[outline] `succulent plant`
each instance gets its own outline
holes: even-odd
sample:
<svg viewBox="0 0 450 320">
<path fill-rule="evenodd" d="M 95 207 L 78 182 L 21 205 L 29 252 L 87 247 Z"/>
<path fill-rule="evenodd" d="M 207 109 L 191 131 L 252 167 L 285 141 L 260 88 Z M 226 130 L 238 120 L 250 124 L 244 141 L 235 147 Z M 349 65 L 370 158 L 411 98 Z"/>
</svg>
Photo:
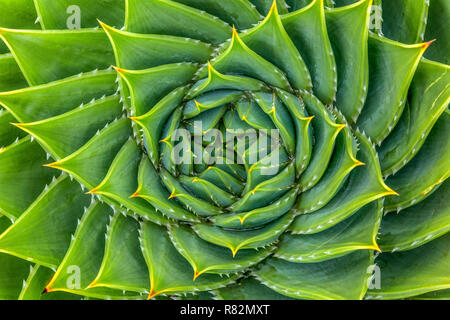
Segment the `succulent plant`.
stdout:
<svg viewBox="0 0 450 320">
<path fill-rule="evenodd" d="M 450 170 L 450 112 L 449 31 L 450 5 L 446 0 L 247 0 L 0 0 L 0 106 L 0 274 L 0 299 L 185 299 L 397 299 L 402 298 L 443 299 L 450 298 L 450 199 L 448 178 Z M 249 129 L 269 133 L 256 143 L 249 140 L 239 148 L 226 133 L 237 132 L 242 136 Z M 236 161 L 226 162 L 214 147 L 223 145 Z M 190 161 L 178 162 L 173 156 L 177 149 L 176 140 L 186 142 L 178 154 Z"/>
</svg>

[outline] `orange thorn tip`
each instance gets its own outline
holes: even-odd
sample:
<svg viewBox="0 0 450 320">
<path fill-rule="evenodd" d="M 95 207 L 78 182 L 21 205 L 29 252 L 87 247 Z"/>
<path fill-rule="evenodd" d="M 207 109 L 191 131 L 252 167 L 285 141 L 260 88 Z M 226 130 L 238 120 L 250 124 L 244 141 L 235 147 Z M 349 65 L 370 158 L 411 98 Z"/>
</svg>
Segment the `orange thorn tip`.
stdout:
<svg viewBox="0 0 450 320">
<path fill-rule="evenodd" d="M 169 195 L 168 200 L 172 199 L 173 198 L 177 197 L 177 196 L 173 191 L 170 196 Z"/>
<path fill-rule="evenodd" d="M 363 166 L 367 164 L 358 160 L 355 161 L 355 166 Z"/>
<path fill-rule="evenodd" d="M 388 190 L 388 195 L 392 195 L 399 196 L 401 195 L 389 187 L 387 186 L 386 185 L 387 192 Z"/>
<path fill-rule="evenodd" d="M 422 46 L 423 49 L 427 49 L 432 43 L 436 41 L 436 39 L 433 39 L 433 40 L 423 43 Z"/>
<path fill-rule="evenodd" d="M 10 124 L 16 127 L 20 128 L 24 126 L 24 124 L 18 123 L 16 123 L 10 122 Z"/>
<path fill-rule="evenodd" d="M 147 300 L 149 300 L 160 294 L 160 292 L 156 292 L 152 289 L 149 294 L 147 298 Z"/>
<path fill-rule="evenodd" d="M 96 194 L 98 192 L 99 188 L 97 187 L 85 193 L 86 194 Z"/>
<path fill-rule="evenodd" d="M 133 198 L 140 197 L 139 191 L 136 191 L 136 192 L 129 196 L 129 198 Z"/>
<path fill-rule="evenodd" d="M 202 274 L 200 272 L 194 271 L 193 281 L 194 281 Z"/>
</svg>

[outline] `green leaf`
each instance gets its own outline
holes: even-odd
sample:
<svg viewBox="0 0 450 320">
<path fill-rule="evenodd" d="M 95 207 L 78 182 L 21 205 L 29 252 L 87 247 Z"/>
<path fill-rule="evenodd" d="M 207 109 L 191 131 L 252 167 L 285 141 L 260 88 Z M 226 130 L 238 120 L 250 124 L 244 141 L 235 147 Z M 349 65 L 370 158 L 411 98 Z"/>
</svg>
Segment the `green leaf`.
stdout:
<svg viewBox="0 0 450 320">
<path fill-rule="evenodd" d="M 239 29 L 244 29 L 249 28 L 260 20 L 261 16 L 254 6 L 247 0 L 229 0 L 225 1 L 207 0 L 175 0 L 175 1 L 200 10 L 204 10 L 210 14 L 219 18 L 231 25 L 235 25 Z"/>
<path fill-rule="evenodd" d="M 234 29 L 231 41 L 223 44 L 228 45 L 224 51 L 216 57 L 211 60 L 211 64 L 217 72 L 238 74 L 248 76 L 263 81 L 268 84 L 282 89 L 289 90 L 290 86 L 289 82 L 281 70 L 249 48 L 239 36 L 236 30 Z M 205 77 L 208 71 L 204 68 L 198 72 L 199 77 Z"/>
<path fill-rule="evenodd" d="M 0 149 L 14 142 L 17 138 L 21 139 L 27 134 L 12 125 L 11 123 L 16 122 L 16 120 L 12 114 L 8 111 L 0 109 Z"/>
<path fill-rule="evenodd" d="M 144 223 L 142 226 L 142 244 L 144 256 L 147 263 L 150 275 L 151 288 L 150 293 L 148 298 L 150 299 L 160 294 L 178 292 L 205 291 L 211 290 L 226 286 L 234 282 L 238 275 L 222 278 L 218 275 L 206 274 L 194 281 L 192 269 L 188 262 L 184 258 L 175 248 L 170 240 L 166 229 L 150 223 Z"/>
<path fill-rule="evenodd" d="M 251 267 L 267 257 L 272 252 L 274 248 L 270 247 L 261 251 L 251 250 L 240 250 L 234 257 L 226 248 L 212 244 L 203 240 L 197 236 L 191 228 L 180 226 L 171 226 L 169 229 L 169 235 L 173 244 L 180 254 L 189 262 L 193 269 L 194 273 L 194 280 L 201 275 L 205 273 L 230 273 L 239 271 Z"/>
<path fill-rule="evenodd" d="M 18 218 L 44 189 L 44 186 L 50 182 L 56 171 L 42 166 L 48 161 L 46 155 L 37 143 L 31 141 L 30 137 L 26 137 L 3 149 L 0 148 L 0 188 L 3 192 L 0 192 L 0 211 L 4 214 L 13 219 Z"/>
<path fill-rule="evenodd" d="M 101 183 L 88 193 L 103 195 L 114 200 L 122 206 L 127 207 L 121 212 L 129 211 L 129 210 L 145 219 L 158 224 L 165 224 L 169 221 L 160 215 L 142 199 L 129 196 L 138 188 L 138 182 L 137 180 L 139 164 L 142 154 L 135 141 L 130 138 L 122 147 L 115 157 L 106 175 Z M 117 206 L 114 206 L 114 210 L 117 210 Z M 118 210 L 123 210 L 119 208 Z"/>
<path fill-rule="evenodd" d="M 425 35 L 425 39 L 438 39 L 427 51 L 425 55 L 428 59 L 434 60 L 445 64 L 450 65 L 450 31 L 443 22 L 450 20 L 450 3 L 445 0 L 434 0 L 430 2 L 430 6 L 428 12 L 428 17 Z"/>
<path fill-rule="evenodd" d="M 90 29 L 63 31 L 46 31 L 16 30 L 0 28 L 0 36 L 7 43 L 16 59 L 25 77 L 30 85 L 37 85 L 46 83 L 71 76 L 83 72 L 87 72 L 96 69 L 105 69 L 114 64 L 114 55 L 105 32 Z"/>
<path fill-rule="evenodd" d="M 448 250 L 450 243 L 450 233 L 415 249 L 402 252 L 380 254 L 376 260 L 376 264 L 380 267 L 381 283 L 381 288 L 377 289 L 369 290 L 366 298 L 371 299 L 399 299 L 416 296 L 422 294 L 433 291 L 446 289 L 450 288 L 450 278 L 448 268 L 450 261 Z"/>
<path fill-rule="evenodd" d="M 16 222 L 4 232 L 0 236 L 0 252 L 4 252 L 49 267 L 55 267 L 60 263 L 69 246 L 71 239 L 71 233 L 75 231 L 77 220 L 83 214 L 83 207 L 89 203 L 89 198 L 81 193 L 78 183 L 70 181 L 66 175 L 63 175 L 50 184 L 28 209 L 24 212 Z"/>
<path fill-rule="evenodd" d="M 193 214 L 185 209 L 176 201 L 169 199 L 170 194 L 164 186 L 163 186 L 158 173 L 148 159 L 144 157 L 140 164 L 138 174 L 138 187 L 136 192 L 131 197 L 140 197 L 149 202 L 156 210 L 160 210 L 162 214 L 173 219 L 193 222 L 198 221 L 198 218 Z"/>
<path fill-rule="evenodd" d="M 324 8 L 322 0 L 313 0 L 305 7 L 301 9 L 282 16 L 282 22 L 285 29 L 290 38 L 300 52 L 311 75 L 313 83 L 313 89 L 318 98 L 325 104 L 330 104 L 335 98 L 337 87 L 337 80 L 336 65 L 328 34 L 326 25 Z"/>
<path fill-rule="evenodd" d="M 398 214 L 388 214 L 383 218 L 380 230 L 380 246 L 383 251 L 398 251 L 408 250 L 422 245 L 446 233 L 450 230 L 450 203 L 448 200 L 448 195 L 450 191 L 450 181 L 447 180 L 435 191 L 427 198 L 421 202 L 405 210 Z"/>
<path fill-rule="evenodd" d="M 186 37 L 216 44 L 223 42 L 231 35 L 231 26 L 214 16 L 202 11 L 168 0 L 163 1 L 157 0 L 136 0 L 128 3 L 125 25 L 127 30 L 132 32 L 152 34 L 159 34 Z"/>
<path fill-rule="evenodd" d="M 85 289 L 95 278 L 101 265 L 105 248 L 105 242 L 108 223 L 111 221 L 113 212 L 107 205 L 93 201 L 88 209 L 86 209 L 78 225 L 72 241 L 63 259 L 51 280 L 46 286 L 46 292 L 53 293 L 57 293 L 62 291 L 100 299 L 143 299 L 139 294 L 131 292 L 124 292 L 107 288 L 93 288 Z"/>
<path fill-rule="evenodd" d="M 436 123 L 418 154 L 404 167 L 399 172 L 389 178 L 385 181 L 401 195 L 397 197 L 386 197 L 385 210 L 387 212 L 398 210 L 398 211 L 411 206 L 428 196 L 437 186 L 448 178 L 450 174 L 449 166 L 450 152 L 450 141 L 448 137 L 450 122 L 450 111 L 444 112 Z"/>
<path fill-rule="evenodd" d="M 28 85 L 19 67 L 12 54 L 8 53 L 9 54 L 4 54 L 0 55 L 0 92 L 5 91 L 14 90 L 22 88 L 29 86 Z"/>
<path fill-rule="evenodd" d="M 122 26 L 124 22 L 125 12 L 125 0 L 98 0 L 94 1 L 88 0 L 61 0 L 57 1 L 49 0 L 35 0 L 36 8 L 38 11 L 43 29 L 67 29 L 82 28 L 97 27 L 97 19 L 100 19 L 106 23 L 117 26 Z M 80 27 L 75 24 L 77 18 L 73 18 L 78 12 L 80 15 Z"/>
<path fill-rule="evenodd" d="M 422 60 L 419 65 L 411 85 L 409 95 L 409 101 L 397 125 L 378 150 L 381 162 L 382 170 L 385 175 L 390 175 L 395 173 L 415 156 L 422 146 L 432 128 L 441 115 L 447 108 L 450 102 L 450 66 L 440 64 L 426 60 Z"/>
<path fill-rule="evenodd" d="M 287 296 L 295 298 L 326 300 L 324 299 L 344 299 L 351 300 L 362 299 L 367 289 L 367 283 L 368 275 L 366 271 L 373 261 L 372 253 L 366 250 L 362 250 L 347 255 L 343 257 L 316 263 L 294 263 L 274 258 L 270 258 L 260 265 L 259 269 L 254 272 L 256 279 L 273 290 Z"/>
<path fill-rule="evenodd" d="M 126 82 L 131 92 L 132 108 L 131 116 L 141 116 L 150 110 L 163 98 L 172 91 L 189 83 L 197 69 L 195 65 L 191 63 L 178 63 L 165 65 L 143 70 L 136 71 L 130 70 L 116 69 L 120 75 Z"/>
<path fill-rule="evenodd" d="M 312 150 L 310 163 L 301 176 L 299 183 L 304 192 L 317 184 L 324 174 L 333 153 L 334 145 L 340 131 L 345 128 L 348 124 L 338 124 L 333 121 L 331 114 L 319 100 L 315 96 L 305 93 L 302 96 L 309 114 L 315 117 L 311 120 L 314 133 L 315 143 Z"/>
<path fill-rule="evenodd" d="M 321 232 L 335 225 L 353 214 L 365 205 L 375 200 L 388 195 L 396 194 L 397 193 L 386 185 L 382 178 L 380 167 L 374 146 L 370 142 L 363 134 L 356 132 L 356 136 L 360 144 L 360 150 L 357 156 L 367 165 L 357 167 L 351 172 L 348 180 L 331 201 L 324 207 L 316 211 L 296 217 L 290 229 L 295 234 L 311 234 Z"/>
<path fill-rule="evenodd" d="M 292 212 L 290 212 L 261 228 L 250 230 L 246 230 L 246 232 L 221 228 L 216 226 L 204 224 L 194 224 L 193 229 L 199 237 L 208 242 L 224 247 L 229 248 L 234 256 L 242 249 L 254 249 L 264 247 L 271 244 L 276 241 L 279 237 L 288 227 L 292 220 Z"/>
<path fill-rule="evenodd" d="M 14 124 L 18 127 L 36 138 L 43 147 L 51 154 L 53 158 L 60 159 L 66 157 L 80 148 L 99 130 L 109 123 L 122 116 L 122 107 L 119 103 L 119 97 L 112 96 L 107 98 L 102 98 L 85 106 L 84 105 L 61 115 L 36 122 Z"/>
<path fill-rule="evenodd" d="M 257 280 L 250 278 L 246 278 L 238 283 L 224 288 L 218 289 L 213 291 L 215 297 L 221 300 L 289 300 L 293 298 L 291 298 L 280 294 L 259 283 Z"/>
<path fill-rule="evenodd" d="M 185 62 L 205 63 L 212 53 L 212 49 L 210 44 L 200 42 L 196 40 L 164 35 L 146 34 L 141 34 L 118 30 L 102 23 L 102 27 L 108 35 L 112 43 L 116 58 L 116 63 L 118 67 L 131 70 L 136 70 L 155 67 L 162 65 L 174 63 Z"/>
<path fill-rule="evenodd" d="M 150 282 L 147 267 L 141 251 L 139 239 L 139 224 L 133 219 L 129 217 L 123 216 L 119 213 L 116 213 L 110 224 L 106 235 L 107 239 L 103 260 L 97 276 L 89 286 L 89 288 L 98 287 L 108 287 L 114 289 L 148 293 Z"/>
<path fill-rule="evenodd" d="M 302 90 L 309 90 L 312 86 L 310 74 L 299 52 L 284 28 L 282 21 L 278 13 L 276 2 L 274 0 L 272 7 L 267 15 L 267 17 L 256 26 L 243 32 L 241 36 L 242 41 L 252 50 L 282 70 L 290 82 L 291 86 L 295 89 Z"/>
<path fill-rule="evenodd" d="M 352 5 L 325 11 L 328 33 L 336 59 L 337 73 L 337 89 L 336 104 L 348 121 L 356 122 L 366 99 L 369 75 L 368 54 L 368 28 L 370 16 L 370 0 L 362 0 Z"/>
<path fill-rule="evenodd" d="M 428 9 L 430 1 L 426 0 L 411 1 L 393 0 L 382 0 L 382 17 L 383 19 L 382 30 L 387 38 L 398 41 L 402 43 L 413 44 L 419 42 L 424 41 L 425 30 L 427 25 Z"/>
<path fill-rule="evenodd" d="M 319 233 L 303 235 L 287 234 L 282 237 L 274 256 L 281 259 L 293 262 L 315 262 L 327 260 L 342 256 L 356 250 L 379 250 L 376 240 L 379 225 L 381 221 L 382 211 L 382 206 L 381 199 L 366 205 L 350 217 L 331 228 Z"/>
<path fill-rule="evenodd" d="M 129 139 L 131 132 L 131 127 L 128 119 L 121 119 L 114 122 L 109 126 L 100 131 L 83 146 L 75 152 L 68 156 L 56 162 L 51 163 L 46 166 L 64 171 L 72 175 L 84 185 L 91 189 L 98 185 L 103 179 L 107 173 L 110 166 L 113 160 L 125 142 Z"/>
<path fill-rule="evenodd" d="M 117 89 L 115 84 L 116 74 L 111 71 L 100 71 L 83 74 L 47 84 L 15 91 L 0 93 L 0 104 L 2 105 L 13 114 L 15 118 L 21 122 L 33 122 L 56 116 L 68 112 L 82 104 L 86 104 L 93 99 L 100 99 L 103 95 L 108 96 L 114 94 Z"/>
<path fill-rule="evenodd" d="M 393 128 L 397 123 L 403 111 L 406 102 L 408 90 L 417 67 L 423 54 L 430 43 L 417 44 L 413 45 L 406 45 L 374 35 L 370 35 L 368 43 L 369 49 L 369 61 L 370 73 L 368 93 L 366 102 L 363 111 L 358 119 L 357 126 L 365 131 L 369 137 L 379 144 L 389 135 Z"/>
<path fill-rule="evenodd" d="M 8 254 L 0 253 L 0 300 L 17 300 L 23 287 L 23 285 L 29 274 L 31 265 L 29 262 Z"/>
</svg>

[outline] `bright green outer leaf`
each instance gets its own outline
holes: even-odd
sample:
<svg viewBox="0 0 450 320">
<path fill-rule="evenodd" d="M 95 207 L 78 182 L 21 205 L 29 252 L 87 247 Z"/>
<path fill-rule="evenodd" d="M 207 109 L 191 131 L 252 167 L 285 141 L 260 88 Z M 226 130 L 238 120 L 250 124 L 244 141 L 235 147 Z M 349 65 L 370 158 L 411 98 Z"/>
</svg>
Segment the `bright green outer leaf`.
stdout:
<svg viewBox="0 0 450 320">
<path fill-rule="evenodd" d="M 449 105 L 450 101 L 450 66 L 440 64 L 426 60 L 422 60 L 419 64 L 418 68 L 411 84 L 409 101 L 397 125 L 392 133 L 386 139 L 378 150 L 379 155 L 383 172 L 386 175 L 395 173 L 415 156 L 422 146 L 426 139 L 425 138 L 429 133 L 436 122 Z"/>
<path fill-rule="evenodd" d="M 10 112 L 0 109 L 0 149 L 14 142 L 17 138 L 21 139 L 26 135 L 25 133 L 12 125 L 10 124 L 17 121 Z"/>
<path fill-rule="evenodd" d="M 259 269 L 254 272 L 256 279 L 273 290 L 281 294 L 295 298 L 318 299 L 322 300 L 327 299 L 362 299 L 367 289 L 368 276 L 367 269 L 373 262 L 373 256 L 370 250 L 360 250 L 342 257 L 317 263 L 294 263 L 274 258 L 270 258 L 260 265 Z"/>
<path fill-rule="evenodd" d="M 31 263 L 8 254 L 0 253 L 0 300 L 14 300 L 18 299 L 24 283 L 28 276 L 30 271 Z"/>
<path fill-rule="evenodd" d="M 105 69 L 114 64 L 114 55 L 107 36 L 104 32 L 90 29 L 63 31 L 37 31 L 4 29 L 0 28 L 0 37 L 3 38 L 10 48 L 18 63 L 25 77 L 30 85 L 37 85 L 46 83 L 71 76 L 83 72 L 87 72 L 96 69 Z"/>
<path fill-rule="evenodd" d="M 449 300 L 450 298 L 450 289 L 443 289 L 445 290 L 441 290 L 429 292 L 424 294 L 412 297 L 411 298 L 411 299 L 416 300 Z"/>
<path fill-rule="evenodd" d="M 358 119 L 357 125 L 366 132 L 369 137 L 379 144 L 387 137 L 397 123 L 403 111 L 407 97 L 408 89 L 421 58 L 429 43 L 422 44 L 406 45 L 381 37 L 375 35 L 371 35 L 368 42 L 369 50 L 369 63 L 370 75 L 367 99 L 363 111 Z"/>
<path fill-rule="evenodd" d="M 336 142 L 335 150 L 329 165 L 322 178 L 314 187 L 301 194 L 296 205 L 296 209 L 301 213 L 308 213 L 319 209 L 327 204 L 339 190 L 351 171 L 355 168 L 365 164 L 355 158 L 354 148 L 355 144 L 350 127 L 345 127 L 338 136 Z"/>
<path fill-rule="evenodd" d="M 97 274 L 101 264 L 104 252 L 107 227 L 113 212 L 108 206 L 97 202 L 91 202 L 89 209 L 86 209 L 83 217 L 79 220 L 77 229 L 75 233 L 68 249 L 55 274 L 51 280 L 46 286 L 46 292 L 55 293 L 62 291 L 95 298 L 104 299 L 143 299 L 139 294 L 132 292 L 124 292 L 107 288 L 96 288 L 84 289 L 90 284 Z"/>
<path fill-rule="evenodd" d="M 137 292 L 148 293 L 150 282 L 147 267 L 140 248 L 139 237 L 139 223 L 130 217 L 123 216 L 117 212 L 108 228 L 106 247 L 101 267 L 95 279 L 89 286 L 90 288 L 95 287 L 108 287 L 114 289 L 133 291 Z"/>
<path fill-rule="evenodd" d="M 0 12 L 0 27 L 12 28 L 31 29 L 40 29 L 40 25 L 36 21 L 37 16 L 33 0 L 2 0 L 1 5 L 2 10 Z M 3 53 L 8 52 L 7 46 L 0 39 L 0 54 Z"/>
<path fill-rule="evenodd" d="M 101 25 L 108 35 L 112 43 L 116 58 L 117 67 L 132 70 L 136 70 L 154 67 L 167 64 L 183 62 L 188 62 L 205 63 L 212 53 L 212 49 L 210 44 L 200 42 L 196 40 L 173 36 L 140 34 L 117 30 L 105 24 Z"/>
<path fill-rule="evenodd" d="M 94 99 L 100 99 L 104 94 L 108 96 L 114 94 L 117 89 L 115 84 L 116 74 L 110 71 L 99 71 L 76 76 L 39 86 L 8 92 L 0 93 L 0 104 L 2 105 L 13 114 L 15 118 L 21 122 L 32 122 L 41 120 L 62 114 L 71 110 Z"/>
<path fill-rule="evenodd" d="M 306 235 L 297 235 L 287 234 L 282 237 L 274 256 L 281 259 L 293 262 L 317 262 L 332 259 L 349 253 L 356 250 L 379 250 L 376 242 L 376 238 L 382 214 L 382 206 L 381 199 L 366 205 L 350 217 L 333 227 L 318 233 Z"/>
<path fill-rule="evenodd" d="M 398 299 L 410 297 L 433 291 L 450 288 L 450 276 L 449 272 L 450 262 L 450 258 L 448 250 L 450 243 L 450 233 L 435 240 L 417 248 L 403 252 L 389 253 L 383 253 L 378 256 L 375 263 L 380 267 L 381 283 L 381 288 L 377 289 L 369 290 L 366 298 L 373 299 Z"/>
<path fill-rule="evenodd" d="M 256 227 L 261 226 L 278 218 L 287 213 L 293 206 L 296 200 L 297 200 L 298 188 L 294 188 L 279 199 L 267 206 L 259 208 L 246 212 L 239 213 L 223 214 L 212 218 L 211 221 L 217 226 L 228 228 L 241 229 Z"/>
<path fill-rule="evenodd" d="M 63 29 L 86 28 L 98 26 L 97 19 L 100 19 L 106 23 L 116 26 L 122 26 L 124 22 L 125 12 L 125 0 L 98 0 L 94 1 L 90 0 L 60 0 L 56 1 L 50 0 L 35 0 L 36 8 L 39 14 L 41 26 L 45 29 Z M 75 15 L 79 13 L 80 17 L 80 26 L 75 25 L 77 21 Z"/>
<path fill-rule="evenodd" d="M 96 276 L 101 265 L 105 246 L 105 235 L 107 226 L 110 218 L 113 212 L 108 206 L 99 202 L 93 202 L 85 212 L 78 224 L 76 231 L 68 249 L 55 274 L 52 278 L 46 285 L 47 291 L 55 291 L 64 289 L 75 289 L 77 285 L 77 281 L 76 277 L 79 269 L 79 289 L 83 289 L 87 287 Z"/>
<path fill-rule="evenodd" d="M 136 197 L 141 197 L 150 203 L 156 210 L 160 210 L 162 214 L 168 217 L 179 220 L 194 222 L 199 221 L 195 215 L 185 209 L 176 201 L 169 199 L 170 194 L 162 184 L 160 177 L 148 159 L 145 156 L 140 163 L 138 174 L 138 187 L 136 192 L 131 196 Z"/>
<path fill-rule="evenodd" d="M 177 251 L 170 240 L 166 229 L 150 223 L 144 223 L 142 226 L 142 244 L 144 257 L 148 266 L 150 277 L 151 287 L 149 299 L 163 293 L 177 292 L 206 291 L 215 289 L 226 286 L 232 283 L 237 279 L 238 275 L 222 278 L 218 275 L 206 274 L 194 280 L 192 268 L 182 255 Z"/>
<path fill-rule="evenodd" d="M 380 239 L 379 243 L 382 250 L 387 251 L 408 250 L 424 244 L 450 231 L 450 203 L 447 198 L 450 193 L 450 181 L 447 180 L 434 192 L 427 198 L 423 201 L 405 210 L 398 214 L 393 213 L 387 215 L 383 218 L 380 230 Z"/>
<path fill-rule="evenodd" d="M 231 25 L 235 25 L 239 29 L 249 28 L 260 20 L 261 16 L 257 10 L 253 7 L 249 1 L 245 0 L 230 0 L 226 1 L 206 0 L 175 0 L 175 1 L 200 10 L 204 10 L 209 13 L 223 20 Z"/>
<path fill-rule="evenodd" d="M 387 186 L 383 180 L 376 152 L 370 141 L 362 134 L 356 131 L 356 136 L 360 144 L 360 149 L 358 156 L 366 165 L 355 168 L 350 174 L 347 182 L 327 205 L 320 209 L 314 212 L 296 217 L 290 228 L 291 232 L 295 234 L 308 234 L 320 232 L 338 223 L 351 215 L 365 205 L 375 200 L 388 195 L 396 194 L 397 193 Z"/>
<path fill-rule="evenodd" d="M 279 237 L 288 227 L 292 220 L 293 216 L 292 212 L 290 212 L 261 228 L 252 230 L 246 230 L 245 232 L 221 228 L 216 226 L 204 224 L 196 224 L 192 227 L 199 237 L 208 242 L 224 247 L 229 248 L 234 256 L 242 249 L 254 249 L 264 247 L 271 244 L 276 241 Z"/>
<path fill-rule="evenodd" d="M 80 300 L 82 296 L 79 296 L 63 292 L 54 292 L 42 294 L 43 291 L 46 285 L 51 278 L 54 273 L 52 270 L 36 264 L 36 265 L 30 267 L 30 273 L 24 284 L 25 285 L 22 289 L 18 298 L 18 300 Z"/>
<path fill-rule="evenodd" d="M 49 267 L 56 267 L 61 261 L 70 244 L 71 238 L 70 234 L 75 231 L 77 220 L 83 214 L 83 206 L 87 205 L 89 200 L 80 190 L 78 183 L 70 181 L 66 175 L 63 175 L 50 184 L 28 209 L 21 215 L 19 219 L 0 236 L 0 252 L 4 252 Z"/>
<path fill-rule="evenodd" d="M 9 54 L 4 54 L 0 55 L 0 92 L 5 91 L 14 90 L 22 88 L 29 86 L 28 85 L 19 67 L 12 54 L 8 53 Z"/>
<path fill-rule="evenodd" d="M 401 195 L 398 197 L 386 197 L 385 210 L 386 212 L 403 209 L 409 207 L 427 197 L 434 188 L 448 178 L 450 174 L 450 139 L 447 138 L 450 131 L 450 113 L 447 109 L 436 123 L 418 154 L 404 167 L 397 173 L 386 180 L 389 185 Z"/>
<path fill-rule="evenodd" d="M 15 125 L 36 138 L 54 158 L 59 159 L 66 157 L 77 150 L 87 142 L 91 137 L 95 135 L 96 131 L 101 129 L 110 122 L 122 116 L 122 107 L 119 103 L 119 97 L 112 96 L 98 100 L 88 105 L 77 108 L 61 115 L 36 122 L 15 124 Z"/>
<path fill-rule="evenodd" d="M 113 160 L 123 145 L 130 138 L 131 130 L 130 121 L 127 119 L 120 119 L 101 131 L 97 131 L 97 134 L 82 147 L 72 154 L 56 162 L 46 165 L 64 171 L 72 175 L 84 185 L 91 189 L 98 185 L 105 176 Z"/>
<path fill-rule="evenodd" d="M 324 174 L 333 153 L 335 141 L 340 131 L 348 125 L 346 124 L 338 124 L 334 122 L 329 111 L 325 107 L 316 97 L 305 92 L 302 96 L 309 114 L 315 117 L 311 120 L 314 133 L 315 143 L 312 150 L 311 159 L 309 164 L 300 178 L 300 185 L 304 191 L 310 189 L 317 184 Z"/>
<path fill-rule="evenodd" d="M 164 97 L 175 89 L 188 84 L 197 70 L 196 66 L 191 63 L 178 63 L 165 65 L 143 70 L 136 71 L 119 69 L 116 70 L 126 82 L 131 92 L 132 108 L 132 115 L 140 116 L 146 113 Z"/>
<path fill-rule="evenodd" d="M 291 39 L 299 51 L 300 51 L 312 77 L 313 85 L 313 89 L 317 96 L 323 103 L 328 104 L 334 100 L 337 88 L 337 83 L 336 64 L 327 31 L 324 11 L 323 0 L 314 0 L 306 7 L 301 10 L 293 12 L 282 17 L 282 22 L 285 29 Z"/>
<path fill-rule="evenodd" d="M 231 40 L 225 50 L 211 61 L 212 66 L 219 72 L 224 73 L 232 73 L 244 75 L 263 81 L 267 84 L 286 90 L 290 90 L 290 83 L 284 75 L 282 71 L 249 48 L 240 37 L 234 28 Z M 207 73 L 206 67 L 198 71 L 199 78 L 206 77 Z"/>
<path fill-rule="evenodd" d="M 252 50 L 278 67 L 284 72 L 289 80 L 292 87 L 301 90 L 309 90 L 312 86 L 311 78 L 308 70 L 299 52 L 284 28 L 274 1 L 274 3 L 266 18 L 253 28 L 245 31 L 241 36 L 242 41 Z"/>
<path fill-rule="evenodd" d="M 160 34 L 186 37 L 216 44 L 223 42 L 231 36 L 231 26 L 216 17 L 196 9 L 168 0 L 163 1 L 157 0 L 136 0 L 132 1 L 127 1 L 127 14 L 125 24 L 127 30 L 132 32 L 154 34 Z"/>
<path fill-rule="evenodd" d="M 26 137 L 3 149 L 0 148 L 0 209 L 1 213 L 13 219 L 18 218 L 43 190 L 45 185 L 49 183 L 56 172 L 42 166 L 47 162 L 45 153 L 36 142 L 31 142 L 30 137 Z"/>
<path fill-rule="evenodd" d="M 215 298 L 222 300 L 289 300 L 293 298 L 291 298 L 280 294 L 259 283 L 257 280 L 250 278 L 246 278 L 236 284 L 224 288 L 218 289 L 213 291 Z"/>
<path fill-rule="evenodd" d="M 427 25 L 425 35 L 425 39 L 431 40 L 436 38 L 437 40 L 427 51 L 425 55 L 428 58 L 449 65 L 450 63 L 450 31 L 445 21 L 449 21 L 450 17 L 450 3 L 446 0 L 434 0 L 430 2 Z"/>
<path fill-rule="evenodd" d="M 130 195 L 137 189 L 138 185 L 137 177 L 139 164 L 141 157 L 141 152 L 135 141 L 130 138 L 122 147 L 115 157 L 106 175 L 101 183 L 89 193 L 104 195 L 116 201 L 122 205 L 126 205 L 127 211 L 130 209 L 135 213 L 144 218 L 158 224 L 165 224 L 169 221 L 160 215 L 142 199 L 134 197 L 130 198 Z"/>
<path fill-rule="evenodd" d="M 337 91 L 336 104 L 339 109 L 349 121 L 356 122 L 366 99 L 369 73 L 368 60 L 368 28 L 371 0 L 362 0 L 349 6 L 326 11 L 326 20 L 328 32 L 332 46 L 336 61 L 338 80 Z"/>
<path fill-rule="evenodd" d="M 250 2 L 251 2 L 262 15 L 267 16 L 272 7 L 275 1 L 271 0 L 246 0 Z M 286 2 L 286 0 L 276 0 L 277 8 L 281 14 L 287 13 L 288 6 Z"/>
<path fill-rule="evenodd" d="M 178 251 L 190 264 L 194 271 L 194 279 L 205 273 L 227 273 L 239 271 L 252 266 L 264 259 L 273 252 L 274 247 L 270 247 L 261 251 L 251 250 L 241 250 L 233 257 L 231 253 L 226 248 L 212 244 L 203 240 L 197 236 L 191 228 L 180 226 L 172 226 L 169 230 L 169 236 L 173 244 Z"/>
<path fill-rule="evenodd" d="M 423 41 L 426 27 L 428 14 L 429 0 L 382 0 L 382 15 L 383 19 L 382 28 L 383 32 L 387 38 L 398 41 L 403 43 L 412 44 Z"/>
</svg>

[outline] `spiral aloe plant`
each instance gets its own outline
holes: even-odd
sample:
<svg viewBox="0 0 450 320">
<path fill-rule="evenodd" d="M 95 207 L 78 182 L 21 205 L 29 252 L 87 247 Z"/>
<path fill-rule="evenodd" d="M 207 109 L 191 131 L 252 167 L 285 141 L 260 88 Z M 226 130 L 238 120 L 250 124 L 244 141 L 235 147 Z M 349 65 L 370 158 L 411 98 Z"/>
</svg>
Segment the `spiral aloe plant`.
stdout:
<svg viewBox="0 0 450 320">
<path fill-rule="evenodd" d="M 446 181 L 450 171 L 450 68 L 449 0 L 257 0 L 0 0 L 0 116 L 0 299 L 181 299 L 397 299 L 402 298 L 433 299 L 450 297 L 450 184 Z M 250 130 L 269 133 L 261 139 L 238 145 L 234 141 Z M 222 146 L 236 161 L 223 161 Z M 175 153 L 187 161 L 178 162 Z"/>
</svg>

